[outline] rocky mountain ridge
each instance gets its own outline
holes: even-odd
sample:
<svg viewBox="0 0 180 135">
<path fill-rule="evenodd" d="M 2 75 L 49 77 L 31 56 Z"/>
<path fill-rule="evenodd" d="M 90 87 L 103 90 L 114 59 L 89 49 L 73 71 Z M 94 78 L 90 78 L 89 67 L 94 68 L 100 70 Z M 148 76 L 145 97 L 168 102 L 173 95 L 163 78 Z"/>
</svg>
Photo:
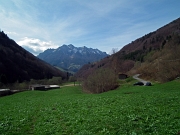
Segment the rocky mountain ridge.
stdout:
<svg viewBox="0 0 180 135">
<path fill-rule="evenodd" d="M 39 54 L 37 57 L 41 59 L 54 66 L 56 66 L 64 69 L 69 71 L 73 71 L 75 72 L 79 70 L 84 64 L 91 63 L 99 60 L 103 58 L 108 56 L 108 54 L 97 49 L 88 48 L 84 46 L 82 47 L 75 47 L 74 45 L 70 44 L 68 45 L 63 45 L 59 47 L 56 49 L 48 49 L 44 51 L 45 52 Z"/>
</svg>

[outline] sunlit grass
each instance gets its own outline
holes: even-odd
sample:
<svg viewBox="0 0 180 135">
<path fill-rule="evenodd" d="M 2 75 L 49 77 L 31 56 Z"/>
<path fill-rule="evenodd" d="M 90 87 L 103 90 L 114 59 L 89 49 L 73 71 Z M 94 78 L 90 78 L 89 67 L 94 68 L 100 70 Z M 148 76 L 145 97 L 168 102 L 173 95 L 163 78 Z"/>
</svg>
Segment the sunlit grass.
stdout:
<svg viewBox="0 0 180 135">
<path fill-rule="evenodd" d="M 133 86 L 129 83 L 127 86 L 125 83 L 115 90 L 100 94 L 87 94 L 82 92 L 81 87 L 77 86 L 67 87 L 62 87 L 61 89 L 46 91 L 30 91 L 19 93 L 13 95 L 0 98 L 0 133 L 3 134 L 55 134 L 82 134 L 80 135 L 95 134 L 125 134 L 129 135 L 142 134 L 177 134 L 180 130 L 180 110 L 179 106 L 180 100 L 180 81 L 174 81 L 164 84 L 157 84 L 151 87 L 139 86 Z"/>
</svg>

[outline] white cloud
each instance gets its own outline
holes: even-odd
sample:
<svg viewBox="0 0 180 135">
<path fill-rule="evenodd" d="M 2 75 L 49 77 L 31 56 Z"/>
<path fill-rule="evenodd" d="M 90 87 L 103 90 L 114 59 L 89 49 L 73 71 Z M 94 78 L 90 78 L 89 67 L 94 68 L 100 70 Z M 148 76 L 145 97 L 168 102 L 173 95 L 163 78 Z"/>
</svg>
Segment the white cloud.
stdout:
<svg viewBox="0 0 180 135">
<path fill-rule="evenodd" d="M 26 38 L 24 38 L 20 41 L 17 42 L 18 44 L 29 51 L 30 51 L 35 55 L 37 55 L 42 52 L 49 48 L 55 48 L 59 47 L 50 41 L 42 41 L 39 39 L 24 37 Z"/>
<path fill-rule="evenodd" d="M 90 2 L 87 0 L 70 0 L 72 1 L 60 0 L 47 1 L 37 0 L 32 1 L 22 0 L 7 0 L 9 1 L 2 0 L 0 6 L 0 16 L 1 24 L 0 29 L 6 32 L 10 37 L 16 41 L 22 46 L 31 52 L 36 55 L 41 52 L 48 48 L 54 48 L 59 47 L 56 45 L 69 44 L 73 44 L 79 46 L 86 46 L 99 49 L 103 51 L 109 52 L 113 48 L 120 48 L 130 42 L 143 35 L 155 30 L 164 24 L 169 22 L 178 15 L 179 8 L 177 2 L 172 2 L 165 0 L 168 5 L 166 6 L 161 6 L 164 8 L 159 8 L 161 4 L 164 3 L 164 0 L 143 2 L 143 0 L 138 0 L 134 1 L 128 0 L 111 0 L 113 1 L 105 0 L 91 0 Z M 171 16 L 167 19 L 166 15 Z M 174 10 L 175 5 L 177 11 Z M 170 3 L 174 6 L 171 6 L 169 6 Z M 35 37 L 33 38 L 26 38 L 28 37 Z"/>
</svg>

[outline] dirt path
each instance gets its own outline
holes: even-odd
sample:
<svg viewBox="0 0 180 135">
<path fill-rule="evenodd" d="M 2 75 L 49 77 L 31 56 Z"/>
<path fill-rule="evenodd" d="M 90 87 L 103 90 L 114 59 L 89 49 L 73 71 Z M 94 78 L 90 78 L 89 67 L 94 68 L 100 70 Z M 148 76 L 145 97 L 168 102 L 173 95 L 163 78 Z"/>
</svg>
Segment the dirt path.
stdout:
<svg viewBox="0 0 180 135">
<path fill-rule="evenodd" d="M 79 84 L 74 84 L 76 85 L 72 84 L 69 84 L 60 86 L 61 87 L 74 86 L 79 86 Z"/>
<path fill-rule="evenodd" d="M 140 74 L 137 74 L 133 76 L 133 78 L 145 84 L 148 82 L 150 82 L 145 80 L 144 80 L 140 78 L 139 79 Z"/>
</svg>

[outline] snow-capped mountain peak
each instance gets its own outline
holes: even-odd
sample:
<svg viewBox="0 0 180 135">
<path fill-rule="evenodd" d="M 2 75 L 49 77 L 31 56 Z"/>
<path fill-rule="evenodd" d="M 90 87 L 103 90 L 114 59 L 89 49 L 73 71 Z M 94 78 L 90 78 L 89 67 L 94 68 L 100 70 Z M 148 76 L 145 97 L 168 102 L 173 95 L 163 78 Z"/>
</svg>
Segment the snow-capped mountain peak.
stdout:
<svg viewBox="0 0 180 135">
<path fill-rule="evenodd" d="M 54 66 L 56 66 L 70 70 L 76 71 L 85 64 L 89 63 L 90 62 L 94 62 L 99 60 L 107 56 L 108 56 L 108 54 L 97 49 L 87 48 L 86 46 L 80 47 L 75 47 L 75 46 L 71 44 L 67 45 L 64 44 L 56 49 L 54 49 L 51 51 L 49 51 L 47 50 L 42 53 L 40 53 L 37 57 L 49 63 Z"/>
</svg>

